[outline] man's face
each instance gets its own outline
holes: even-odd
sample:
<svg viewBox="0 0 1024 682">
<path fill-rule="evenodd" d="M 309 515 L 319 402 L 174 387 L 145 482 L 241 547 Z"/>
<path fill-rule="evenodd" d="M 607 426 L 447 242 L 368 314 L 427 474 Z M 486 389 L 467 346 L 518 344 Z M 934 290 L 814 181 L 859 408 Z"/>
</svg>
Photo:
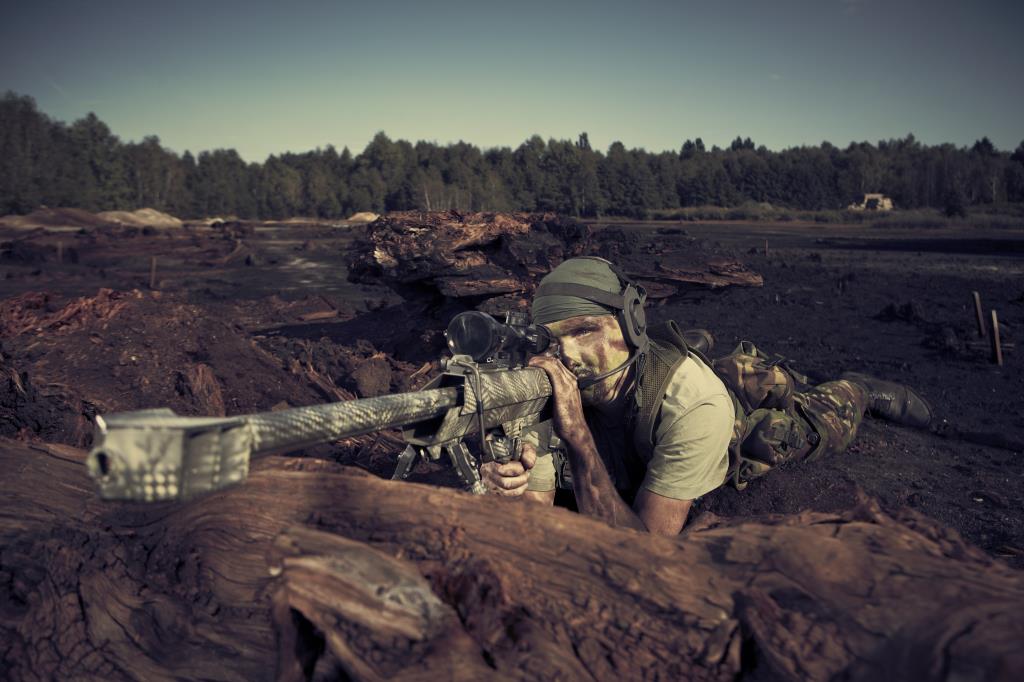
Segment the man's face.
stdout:
<svg viewBox="0 0 1024 682">
<path fill-rule="evenodd" d="M 629 357 L 629 349 L 624 339 L 617 318 L 611 315 L 577 316 L 546 325 L 557 339 L 560 346 L 561 361 L 579 379 L 596 376 L 622 365 Z M 626 371 L 612 375 L 580 392 L 584 405 L 600 405 L 609 403 L 618 395 Z"/>
</svg>

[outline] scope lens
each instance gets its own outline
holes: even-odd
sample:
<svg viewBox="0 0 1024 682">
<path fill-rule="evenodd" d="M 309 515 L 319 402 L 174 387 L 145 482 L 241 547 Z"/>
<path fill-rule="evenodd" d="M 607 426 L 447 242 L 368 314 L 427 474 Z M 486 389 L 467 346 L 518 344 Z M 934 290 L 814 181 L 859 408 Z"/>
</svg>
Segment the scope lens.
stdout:
<svg viewBox="0 0 1024 682">
<path fill-rule="evenodd" d="M 451 321 L 446 331 L 447 342 L 453 353 L 472 356 L 476 362 L 482 362 L 486 360 L 496 342 L 496 327 L 499 323 L 485 313 L 478 311 L 471 311 L 457 314 Z"/>
<path fill-rule="evenodd" d="M 537 354 L 544 353 L 554 343 L 554 336 L 546 326 L 542 325 L 535 325 L 531 329 L 535 332 L 531 339 L 533 344 L 532 353 Z"/>
</svg>

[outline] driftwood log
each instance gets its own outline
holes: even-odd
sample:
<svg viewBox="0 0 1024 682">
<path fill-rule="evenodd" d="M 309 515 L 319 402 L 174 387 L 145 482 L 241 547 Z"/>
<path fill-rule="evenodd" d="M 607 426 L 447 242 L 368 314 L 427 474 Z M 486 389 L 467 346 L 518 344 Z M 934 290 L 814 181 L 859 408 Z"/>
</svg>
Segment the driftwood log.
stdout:
<svg viewBox="0 0 1024 682">
<path fill-rule="evenodd" d="M 428 212 L 407 211 L 388 213 L 366 227 L 365 237 L 356 245 L 350 265 L 350 277 L 357 281 L 387 284 L 406 299 L 425 294 L 440 294 L 451 299 L 472 299 L 487 311 L 490 299 L 529 298 L 540 278 L 565 259 L 582 255 L 596 255 L 609 259 L 646 285 L 654 298 L 667 298 L 685 287 L 763 286 L 763 277 L 730 256 L 714 252 L 681 231 L 672 234 L 616 228 L 599 230 L 556 214 Z"/>
<path fill-rule="evenodd" d="M 679 539 L 613 529 L 578 514 L 513 500 L 474 497 L 448 489 L 381 480 L 358 470 L 312 459 L 272 458 L 258 462 L 245 485 L 186 504 L 141 505 L 104 503 L 95 497 L 78 449 L 0 439 L 0 668 L 12 679 L 345 679 L 684 679 L 1017 680 L 1024 669 L 1024 575 L 1002 565 L 919 514 L 890 518 L 868 500 L 849 512 L 727 522 L 700 516 Z"/>
</svg>

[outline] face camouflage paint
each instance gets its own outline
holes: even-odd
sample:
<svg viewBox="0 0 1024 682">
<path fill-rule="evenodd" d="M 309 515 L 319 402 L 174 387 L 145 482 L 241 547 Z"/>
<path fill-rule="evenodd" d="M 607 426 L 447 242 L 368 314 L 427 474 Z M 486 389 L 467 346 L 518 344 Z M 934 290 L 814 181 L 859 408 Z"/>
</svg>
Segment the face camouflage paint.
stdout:
<svg viewBox="0 0 1024 682">
<path fill-rule="evenodd" d="M 546 325 L 559 341 L 561 361 L 580 381 L 590 379 L 620 368 L 625 369 L 630 358 L 629 349 L 622 336 L 617 319 L 609 315 L 594 316 L 578 316 Z M 580 390 L 584 404 L 597 405 L 609 402 L 615 398 L 625 372 L 615 372 L 605 378 Z"/>
</svg>

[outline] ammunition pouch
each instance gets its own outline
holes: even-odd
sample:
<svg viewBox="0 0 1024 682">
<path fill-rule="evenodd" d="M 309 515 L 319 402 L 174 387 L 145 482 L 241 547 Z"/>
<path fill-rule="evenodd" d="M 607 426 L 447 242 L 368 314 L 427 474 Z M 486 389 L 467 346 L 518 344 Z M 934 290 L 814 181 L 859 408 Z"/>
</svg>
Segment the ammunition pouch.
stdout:
<svg viewBox="0 0 1024 682">
<path fill-rule="evenodd" d="M 738 490 L 742 490 L 750 480 L 761 476 L 780 464 L 795 459 L 805 459 L 819 450 L 821 437 L 808 420 L 781 410 L 756 409 L 746 417 L 741 441 L 732 448 L 735 460 L 731 480 Z"/>
</svg>

